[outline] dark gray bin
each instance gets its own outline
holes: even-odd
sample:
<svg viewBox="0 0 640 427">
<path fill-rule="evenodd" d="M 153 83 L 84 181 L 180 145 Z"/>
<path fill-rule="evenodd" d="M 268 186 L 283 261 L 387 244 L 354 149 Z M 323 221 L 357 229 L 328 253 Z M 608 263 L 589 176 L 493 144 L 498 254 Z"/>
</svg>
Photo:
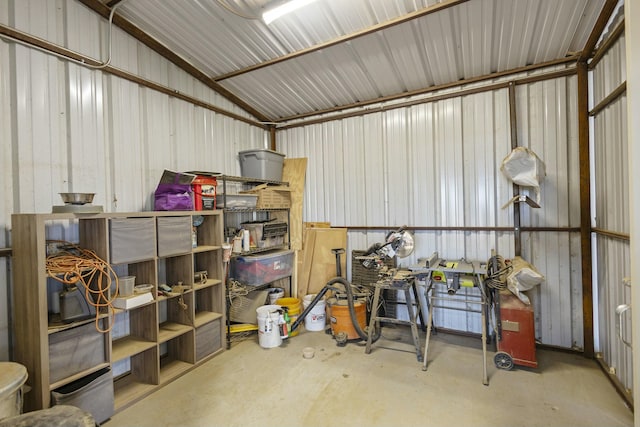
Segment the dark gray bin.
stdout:
<svg viewBox="0 0 640 427">
<path fill-rule="evenodd" d="M 52 391 L 52 399 L 53 405 L 68 405 L 75 406 L 87 412 L 91 413 L 95 420 L 99 423 L 106 421 L 114 414 L 114 391 L 112 375 L 110 368 L 104 368 L 94 373 Z"/>
<path fill-rule="evenodd" d="M 221 319 L 217 319 L 213 321 L 201 326 L 196 329 L 196 361 L 200 361 L 205 357 L 213 353 L 221 348 Z"/>
</svg>

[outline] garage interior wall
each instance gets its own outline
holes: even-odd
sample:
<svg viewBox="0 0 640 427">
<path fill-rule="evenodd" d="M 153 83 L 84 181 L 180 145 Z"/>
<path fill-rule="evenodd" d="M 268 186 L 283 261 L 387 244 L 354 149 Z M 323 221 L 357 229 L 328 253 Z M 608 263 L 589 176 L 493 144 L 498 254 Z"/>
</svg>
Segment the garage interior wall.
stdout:
<svg viewBox="0 0 640 427">
<path fill-rule="evenodd" d="M 104 206 L 105 211 L 118 212 L 152 210 L 153 192 L 164 169 L 215 171 L 238 176 L 240 172 L 237 152 L 246 149 L 267 147 L 268 135 L 264 128 L 243 122 L 102 71 L 90 69 L 25 46 L 0 38 L 0 187 L 4 195 L 0 200 L 0 247 L 11 247 L 11 213 L 48 213 L 53 206 L 63 204 L 58 192 L 96 192 L 94 204 Z M 104 19 L 74 0 L 36 1 L 25 0 L 11 1 L 1 0 L 0 5 L 0 23 L 96 59 L 107 59 L 108 53 L 106 39 L 107 25 Z M 119 29 L 114 27 L 113 66 L 233 113 L 251 119 L 249 115 Z M 10 359 L 10 258 L 0 257 L 0 361 Z M 61 226 L 53 227 L 50 238 L 77 241 L 74 231 Z"/>
<path fill-rule="evenodd" d="M 619 320 L 615 309 L 622 304 L 631 304 L 631 289 L 622 279 L 630 277 L 629 204 L 629 172 L 627 142 L 627 91 L 623 91 L 604 108 L 592 114 L 591 122 L 592 134 L 592 148 L 594 207 L 593 211 L 594 243 L 594 262 L 597 266 L 594 294 L 598 299 L 594 316 L 597 321 L 598 338 L 595 343 L 597 353 L 608 370 L 629 393 L 633 386 L 633 367 L 632 350 L 618 337 L 621 326 L 624 340 L 631 343 L 631 321 L 630 312 L 625 312 Z M 625 37 L 623 33 L 592 70 L 592 109 L 621 88 L 626 82 Z"/>
<path fill-rule="evenodd" d="M 512 187 L 500 171 L 501 160 L 511 151 L 509 89 L 504 87 L 367 114 L 277 131 L 278 149 L 289 157 L 308 157 L 304 221 L 331 221 L 332 225 L 374 227 L 380 230 L 349 232 L 348 250 L 363 249 L 382 240 L 389 229 L 405 224 L 414 227 L 461 227 L 469 230 L 417 230 L 415 254 L 401 262 L 407 266 L 437 250 L 442 257 L 487 260 L 492 248 L 505 257 L 514 256 L 513 232 L 502 229 L 514 227 L 513 205 L 501 208 L 513 195 Z M 0 201 L 0 247 L 11 247 L 10 216 L 12 212 L 47 212 L 60 203 L 58 191 L 97 192 L 95 202 L 109 211 L 151 210 L 152 193 L 163 170 L 207 170 L 239 175 L 237 151 L 265 146 L 269 133 L 264 129 L 101 71 L 93 70 L 0 38 L 0 138 L 2 147 L 0 184 L 6 196 Z M 576 76 L 571 76 L 515 85 L 517 145 L 529 147 L 545 161 L 547 175 L 542 185 L 541 210 L 520 205 L 522 226 L 550 229 L 522 232 L 522 255 L 548 279 L 531 294 L 535 308 L 537 339 L 543 344 L 580 350 L 583 346 L 583 328 L 579 223 L 580 219 Z M 106 21 L 73 0 L 43 2 L 2 0 L 0 4 L 0 23 L 91 57 L 107 59 Z M 248 119 L 252 117 L 120 30 L 114 28 L 113 66 Z M 0 257 L 0 361 L 9 359 L 10 262 Z M 612 260 L 602 268 L 603 279 L 618 286 L 625 251 L 615 239 L 600 239 L 597 256 Z M 478 320 L 463 312 L 435 320 L 447 328 L 479 332 Z M 622 350 L 605 350 L 609 343 L 599 342 L 600 348 L 614 364 L 631 364 Z M 50 237 L 74 240 L 73 231 L 61 226 Z M 609 324 L 600 324 L 601 335 L 612 336 L 613 308 L 608 309 Z M 617 159 L 607 157 L 603 171 L 618 167 Z M 607 226 L 623 232 L 625 223 L 611 219 Z M 513 81 L 531 74 L 522 74 L 482 84 Z M 624 71 L 624 58 L 610 58 Z M 606 70 L 610 84 L 615 85 L 615 73 Z M 564 68 L 560 66 L 534 72 L 545 73 Z"/>
<path fill-rule="evenodd" d="M 289 157 L 309 157 L 303 215 L 306 221 L 328 221 L 337 226 L 355 226 L 382 227 L 377 231 L 351 231 L 348 235 L 348 249 L 366 249 L 373 243 L 382 241 L 389 230 L 404 225 L 412 227 L 469 227 L 471 231 L 415 230 L 416 249 L 410 257 L 400 261 L 406 266 L 437 251 L 443 258 L 489 260 L 492 248 L 505 257 L 514 257 L 514 232 L 490 230 L 507 227 L 513 228 L 513 206 L 501 208 L 513 195 L 511 184 L 500 171 L 502 160 L 511 152 L 509 95 L 507 87 L 447 99 L 285 130 L 277 132 L 278 148 Z M 535 151 L 546 162 L 547 175 L 542 186 L 541 209 L 521 208 L 521 226 L 568 229 L 579 227 L 578 143 L 576 102 L 577 80 L 575 75 L 516 86 L 518 143 Z M 522 256 L 533 264 L 548 278 L 542 287 L 533 292 L 537 337 L 542 343 L 567 348 L 582 349 L 583 341 L 579 232 L 522 232 Z M 435 314 L 435 323 L 442 327 L 472 332 L 481 331 L 478 315 L 449 310 Z M 487 231 L 473 231 L 473 227 L 487 227 Z M 557 67 L 537 72 L 550 72 L 562 68 Z M 508 78 L 518 80 L 524 74 Z"/>
</svg>

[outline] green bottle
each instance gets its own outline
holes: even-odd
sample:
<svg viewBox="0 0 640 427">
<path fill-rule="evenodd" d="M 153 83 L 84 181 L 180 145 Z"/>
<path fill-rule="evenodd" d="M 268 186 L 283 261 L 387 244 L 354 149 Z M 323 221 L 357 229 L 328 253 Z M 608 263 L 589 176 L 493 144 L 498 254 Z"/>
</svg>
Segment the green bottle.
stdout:
<svg viewBox="0 0 640 427">
<path fill-rule="evenodd" d="M 287 307 L 283 307 L 284 313 L 283 312 L 284 321 L 287 326 L 287 333 L 285 338 L 288 338 L 289 334 L 291 331 L 291 320 L 288 314 L 288 309 Z"/>
</svg>

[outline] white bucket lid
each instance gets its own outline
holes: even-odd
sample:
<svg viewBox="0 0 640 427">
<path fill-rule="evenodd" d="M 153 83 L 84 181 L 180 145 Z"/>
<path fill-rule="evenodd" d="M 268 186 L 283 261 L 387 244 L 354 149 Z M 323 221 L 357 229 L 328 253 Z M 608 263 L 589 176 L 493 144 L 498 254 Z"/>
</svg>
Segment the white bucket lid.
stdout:
<svg viewBox="0 0 640 427">
<path fill-rule="evenodd" d="M 18 363 L 10 362 L 0 362 L 0 397 L 8 396 L 16 392 L 26 381 L 28 376 L 26 367 Z"/>
</svg>

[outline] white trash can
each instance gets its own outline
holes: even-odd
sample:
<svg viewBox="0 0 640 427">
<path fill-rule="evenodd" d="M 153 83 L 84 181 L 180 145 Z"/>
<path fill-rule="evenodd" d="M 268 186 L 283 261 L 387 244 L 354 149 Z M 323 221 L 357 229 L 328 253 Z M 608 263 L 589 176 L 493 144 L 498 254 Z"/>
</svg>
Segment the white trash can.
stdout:
<svg viewBox="0 0 640 427">
<path fill-rule="evenodd" d="M 20 364 L 12 362 L 0 362 L 0 419 L 2 419 L 22 414 L 22 388 L 26 381 L 28 376 L 26 367 Z"/>
</svg>

